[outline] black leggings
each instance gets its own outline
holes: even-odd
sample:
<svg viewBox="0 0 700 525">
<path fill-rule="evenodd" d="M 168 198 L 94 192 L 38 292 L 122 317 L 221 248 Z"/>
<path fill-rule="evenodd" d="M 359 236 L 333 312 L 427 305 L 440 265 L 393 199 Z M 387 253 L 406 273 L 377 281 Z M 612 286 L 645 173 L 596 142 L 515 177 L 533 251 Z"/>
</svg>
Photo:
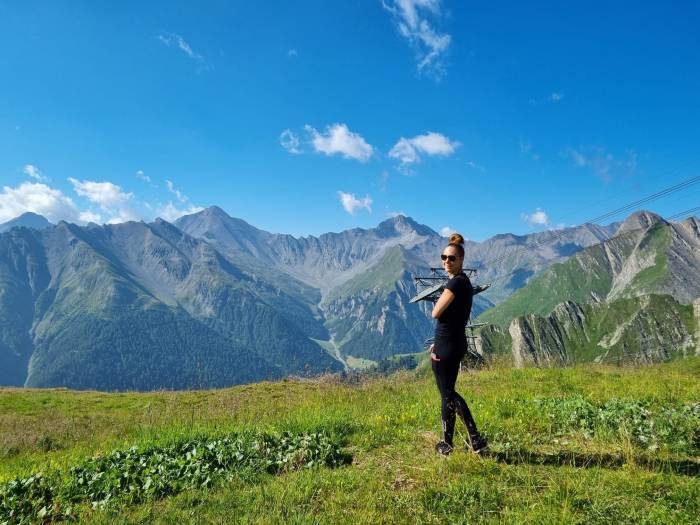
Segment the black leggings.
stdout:
<svg viewBox="0 0 700 525">
<path fill-rule="evenodd" d="M 466 402 L 455 390 L 455 386 L 461 360 L 464 355 L 464 350 L 466 346 L 466 341 L 451 341 L 443 339 L 436 339 L 434 351 L 440 359 L 439 361 L 432 360 L 432 367 L 441 396 L 441 411 L 443 431 L 443 440 L 450 445 L 453 445 L 453 438 L 455 423 L 455 414 L 459 414 L 467 429 L 472 440 L 478 435 L 478 429 Z"/>
</svg>

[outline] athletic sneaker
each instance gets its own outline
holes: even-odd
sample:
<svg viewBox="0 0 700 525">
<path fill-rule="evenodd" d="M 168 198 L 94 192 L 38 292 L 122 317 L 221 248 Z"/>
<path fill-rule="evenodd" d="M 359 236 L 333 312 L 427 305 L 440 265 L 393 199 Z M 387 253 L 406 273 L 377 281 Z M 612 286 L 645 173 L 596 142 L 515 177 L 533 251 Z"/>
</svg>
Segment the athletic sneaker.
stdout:
<svg viewBox="0 0 700 525">
<path fill-rule="evenodd" d="M 477 454 L 481 454 L 485 450 L 488 448 L 488 443 L 487 439 L 483 436 L 478 434 L 471 438 L 471 447 L 470 447 L 473 452 Z"/>
<path fill-rule="evenodd" d="M 448 455 L 452 452 L 453 448 L 452 446 L 444 441 L 441 441 L 436 444 L 435 448 L 436 450 L 439 454 L 447 456 Z"/>
</svg>

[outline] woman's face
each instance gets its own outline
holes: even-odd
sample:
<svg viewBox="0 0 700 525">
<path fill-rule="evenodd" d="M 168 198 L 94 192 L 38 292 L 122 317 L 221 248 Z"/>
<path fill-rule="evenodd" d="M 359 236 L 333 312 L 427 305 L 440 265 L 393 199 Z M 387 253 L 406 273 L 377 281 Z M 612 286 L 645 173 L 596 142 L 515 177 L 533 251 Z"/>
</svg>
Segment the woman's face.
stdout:
<svg viewBox="0 0 700 525">
<path fill-rule="evenodd" d="M 456 247 L 448 245 L 442 252 L 442 261 L 443 267 L 448 273 L 452 274 L 456 274 L 462 268 L 463 260 L 463 256 L 460 256 Z"/>
</svg>

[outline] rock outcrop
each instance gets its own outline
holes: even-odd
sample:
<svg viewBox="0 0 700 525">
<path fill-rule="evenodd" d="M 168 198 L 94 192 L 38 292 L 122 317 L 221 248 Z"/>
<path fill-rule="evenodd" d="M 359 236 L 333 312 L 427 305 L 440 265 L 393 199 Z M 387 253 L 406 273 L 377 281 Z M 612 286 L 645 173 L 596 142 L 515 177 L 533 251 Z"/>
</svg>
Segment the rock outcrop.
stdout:
<svg viewBox="0 0 700 525">
<path fill-rule="evenodd" d="M 508 329 L 509 339 L 499 338 L 497 328 L 482 329 L 479 345 L 494 353 L 511 351 L 516 367 L 535 366 L 541 367 L 561 366 L 590 361 L 616 364 L 661 362 L 674 357 L 684 357 L 697 352 L 698 322 L 700 315 L 700 301 L 691 306 L 678 303 L 673 297 L 661 295 L 649 295 L 622 299 L 607 303 L 578 304 L 570 302 L 560 304 L 549 315 L 543 316 L 532 314 L 518 317 L 511 322 Z"/>
</svg>

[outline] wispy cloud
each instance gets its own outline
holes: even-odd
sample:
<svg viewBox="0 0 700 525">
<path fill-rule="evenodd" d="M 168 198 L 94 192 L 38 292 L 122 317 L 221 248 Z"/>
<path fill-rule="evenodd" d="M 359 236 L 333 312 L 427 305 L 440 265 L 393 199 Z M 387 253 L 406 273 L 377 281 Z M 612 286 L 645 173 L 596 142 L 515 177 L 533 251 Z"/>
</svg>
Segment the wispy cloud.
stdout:
<svg viewBox="0 0 700 525">
<path fill-rule="evenodd" d="M 564 93 L 560 91 L 559 92 L 555 92 L 551 93 L 547 99 L 550 102 L 560 102 L 564 97 Z"/>
<path fill-rule="evenodd" d="M 181 207 L 175 206 L 171 200 L 166 205 L 161 205 L 157 211 L 157 215 L 170 222 L 175 220 L 184 215 L 189 215 L 203 210 L 205 208 L 192 204 L 187 204 L 190 198 L 174 187 L 173 181 L 171 181 L 166 179 L 166 184 L 168 191 L 176 196 L 177 200 L 185 206 Z"/>
<path fill-rule="evenodd" d="M 132 209 L 131 205 L 133 197 L 133 193 L 123 191 L 120 186 L 107 181 L 100 182 L 85 180 L 81 181 L 71 177 L 68 179 L 73 186 L 74 190 L 78 195 L 99 206 L 100 210 L 109 217 L 107 223 L 111 224 L 124 222 L 134 220 L 139 220 L 140 216 Z"/>
<path fill-rule="evenodd" d="M 299 136 L 288 129 L 286 129 L 280 134 L 279 141 L 281 145 L 284 149 L 290 153 L 297 155 L 302 153 L 300 146 L 300 140 Z"/>
<path fill-rule="evenodd" d="M 532 227 L 539 226 L 550 227 L 550 219 L 548 215 L 545 211 L 538 207 L 535 211 L 529 214 L 525 213 L 521 213 L 521 218 L 525 221 Z"/>
<path fill-rule="evenodd" d="M 203 210 L 203 207 L 192 205 L 182 208 L 175 206 L 171 200 L 166 204 L 161 206 L 157 211 L 157 215 L 167 221 L 172 222 L 181 217 L 181 216 L 193 214 Z"/>
<path fill-rule="evenodd" d="M 50 179 L 41 172 L 36 166 L 31 164 L 28 164 L 23 167 L 23 172 L 28 176 L 39 181 L 49 181 Z"/>
<path fill-rule="evenodd" d="M 440 229 L 440 235 L 443 237 L 449 237 L 455 231 L 452 227 L 448 226 L 445 226 Z"/>
<path fill-rule="evenodd" d="M 329 156 L 338 154 L 345 158 L 357 160 L 361 162 L 367 162 L 374 152 L 373 147 L 366 142 L 362 136 L 349 130 L 348 125 L 338 123 L 326 127 L 323 133 L 318 132 L 316 129 L 309 125 L 305 125 L 305 129 L 309 134 L 311 139 L 311 143 L 315 151 Z"/>
<path fill-rule="evenodd" d="M 633 150 L 626 150 L 623 158 L 618 158 L 603 147 L 599 146 L 580 146 L 577 148 L 568 148 L 564 150 L 563 155 L 571 160 L 576 167 L 589 169 L 606 183 L 611 181 L 614 172 L 622 172 L 627 175 L 633 175 L 636 171 L 638 154 Z"/>
<path fill-rule="evenodd" d="M 378 185 L 380 191 L 386 191 L 387 187 L 387 183 L 390 175 L 388 170 L 383 170 L 379 178 Z"/>
<path fill-rule="evenodd" d="M 539 161 L 540 157 L 538 153 L 534 152 L 532 145 L 529 141 L 525 141 L 521 136 L 519 139 L 519 147 L 521 155 L 526 156 L 535 161 Z"/>
<path fill-rule="evenodd" d="M 207 68 L 209 67 L 202 55 L 194 51 L 188 42 L 181 36 L 177 34 L 165 32 L 158 35 L 158 40 L 168 47 L 175 47 L 179 49 L 200 66 Z"/>
<path fill-rule="evenodd" d="M 136 173 L 136 177 L 147 182 L 151 183 L 151 180 L 149 176 L 145 175 L 143 170 L 138 170 Z"/>
<path fill-rule="evenodd" d="M 179 201 L 183 203 L 188 201 L 188 197 L 181 193 L 180 191 L 176 189 L 171 181 L 166 179 L 166 185 L 168 189 L 168 191 L 172 193 L 176 196 Z"/>
<path fill-rule="evenodd" d="M 534 98 L 530 98 L 528 103 L 532 106 L 537 106 L 541 104 L 551 103 L 557 103 L 562 101 L 565 97 L 564 91 L 555 91 L 544 97 Z"/>
<path fill-rule="evenodd" d="M 442 14 L 441 0 L 382 0 L 383 7 L 391 14 L 400 34 L 407 40 L 416 53 L 417 67 L 419 73 L 431 76 L 439 80 L 445 73 L 444 59 L 451 42 L 451 36 L 446 33 L 441 33 L 435 30 L 429 21 L 427 17 L 439 18 Z"/>
<path fill-rule="evenodd" d="M 486 173 L 487 170 L 484 166 L 480 165 L 473 161 L 467 161 L 467 166 L 473 169 L 482 173 Z"/>
<path fill-rule="evenodd" d="M 413 164 L 419 163 L 423 154 L 430 156 L 451 156 L 460 145 L 458 141 L 452 141 L 447 137 L 439 133 L 429 132 L 428 133 L 410 138 L 401 137 L 388 153 L 389 157 L 396 159 L 400 162 L 403 167 Z"/>
<path fill-rule="evenodd" d="M 297 57 L 298 55 L 298 51 L 295 49 L 289 49 L 287 53 L 287 56 L 291 58 Z"/>
<path fill-rule="evenodd" d="M 338 194 L 341 204 L 347 213 L 354 215 L 355 211 L 362 208 L 366 209 L 367 211 L 371 213 L 372 200 L 369 196 L 359 199 L 354 194 L 341 191 L 339 191 Z"/>
<path fill-rule="evenodd" d="M 387 217 L 391 218 L 395 218 L 399 216 L 402 216 L 407 217 L 407 215 L 405 212 L 401 211 L 387 211 L 386 214 Z"/>
</svg>

